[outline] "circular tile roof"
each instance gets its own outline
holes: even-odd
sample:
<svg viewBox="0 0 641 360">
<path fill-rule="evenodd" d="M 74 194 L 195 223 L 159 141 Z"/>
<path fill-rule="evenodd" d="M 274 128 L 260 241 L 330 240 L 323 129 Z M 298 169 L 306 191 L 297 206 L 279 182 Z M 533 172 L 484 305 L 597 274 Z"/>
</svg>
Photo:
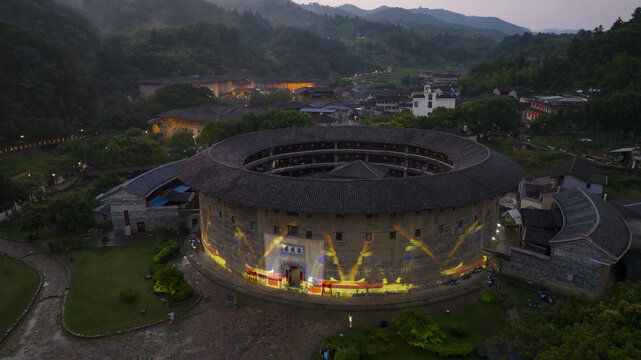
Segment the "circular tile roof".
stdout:
<svg viewBox="0 0 641 360">
<path fill-rule="evenodd" d="M 246 206 L 309 213 L 340 214 L 368 214 L 426 210 L 460 206 L 501 195 L 515 187 L 524 175 L 521 168 L 514 162 L 478 143 L 456 136 L 432 131 L 387 127 L 312 127 L 281 129 L 252 133 L 229 138 L 184 161 L 178 170 L 178 176 L 184 183 L 205 194 Z M 315 142 L 340 142 L 344 141 L 399 144 L 434 150 L 448 155 L 452 162 L 451 169 L 442 173 L 396 178 L 351 179 L 290 177 L 267 173 L 261 173 L 245 168 L 244 161 L 253 154 L 279 146 Z"/>
</svg>

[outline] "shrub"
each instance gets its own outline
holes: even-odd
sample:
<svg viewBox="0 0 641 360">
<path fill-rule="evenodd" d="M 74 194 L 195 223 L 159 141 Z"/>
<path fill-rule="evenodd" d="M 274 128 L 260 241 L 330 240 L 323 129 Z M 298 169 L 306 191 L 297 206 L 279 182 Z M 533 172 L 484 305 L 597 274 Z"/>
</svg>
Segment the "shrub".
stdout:
<svg viewBox="0 0 641 360">
<path fill-rule="evenodd" d="M 505 310 L 512 308 L 513 304 L 511 297 L 507 293 L 504 292 L 500 293 L 486 293 L 481 295 L 478 302 L 485 304 L 491 304 L 496 305 L 500 307 Z"/>
<path fill-rule="evenodd" d="M 485 293 L 480 295 L 479 302 L 483 304 L 492 304 L 493 302 L 493 293 Z"/>
<path fill-rule="evenodd" d="M 171 263 L 167 263 L 156 271 L 152 277 L 155 282 L 154 288 L 158 291 L 162 293 L 174 293 L 179 287 L 183 279 L 184 273 Z"/>
<path fill-rule="evenodd" d="M 130 288 L 120 291 L 119 296 L 121 301 L 125 303 L 133 303 L 137 301 L 138 299 L 138 293 L 134 290 Z"/>
<path fill-rule="evenodd" d="M 357 347 L 356 341 L 351 337 L 347 335 L 341 336 L 337 333 L 333 333 L 324 340 L 325 345 L 330 352 L 331 353 L 336 353 L 339 349 L 343 349 L 349 347 Z"/>
<path fill-rule="evenodd" d="M 171 257 L 175 254 L 179 252 L 180 248 L 180 246 L 175 242 L 170 240 L 168 244 L 158 253 L 153 258 L 154 262 L 160 264 L 168 262 Z"/>
<path fill-rule="evenodd" d="M 445 335 L 439 328 L 438 324 L 435 323 L 428 312 L 418 309 L 407 309 L 405 312 L 393 319 L 393 323 L 398 329 L 397 334 L 410 345 L 423 348 L 430 344 L 439 345 L 443 342 Z"/>
<path fill-rule="evenodd" d="M 156 272 L 164 266 L 164 264 L 151 263 L 149 267 L 149 273 L 153 276 Z"/>
<path fill-rule="evenodd" d="M 353 347 L 348 347 L 343 349 L 342 349 L 337 352 L 334 357 L 335 360 L 359 360 L 360 354 L 357 348 Z"/>
<path fill-rule="evenodd" d="M 458 337 L 465 337 L 469 335 L 469 331 L 468 327 L 464 324 L 460 323 L 455 323 L 451 325 L 449 329 L 449 333 L 453 336 Z"/>
<path fill-rule="evenodd" d="M 389 333 L 384 329 L 372 326 L 364 328 L 364 331 L 367 335 L 370 340 L 375 341 L 382 341 L 389 344 L 390 340 L 391 342 Z"/>
<path fill-rule="evenodd" d="M 472 344 L 468 342 L 454 342 L 450 343 L 428 346 L 423 348 L 437 354 L 442 357 L 460 356 L 464 356 L 468 355 L 472 353 L 474 348 Z"/>
<path fill-rule="evenodd" d="M 156 242 L 153 247 L 154 254 L 156 254 L 160 252 L 163 248 L 171 242 L 171 240 L 167 238 L 162 238 Z"/>
<path fill-rule="evenodd" d="M 364 331 L 367 336 L 369 341 L 363 343 L 359 343 L 359 347 L 358 348 L 360 353 L 367 356 L 375 356 L 389 353 L 394 350 L 394 346 L 391 342 L 390 333 L 385 329 L 380 328 L 372 326 L 364 328 Z"/>
<path fill-rule="evenodd" d="M 178 287 L 172 294 L 172 300 L 175 302 L 181 302 L 189 299 L 194 296 L 195 292 L 194 288 L 188 283 L 187 282 L 183 280 Z"/>
</svg>

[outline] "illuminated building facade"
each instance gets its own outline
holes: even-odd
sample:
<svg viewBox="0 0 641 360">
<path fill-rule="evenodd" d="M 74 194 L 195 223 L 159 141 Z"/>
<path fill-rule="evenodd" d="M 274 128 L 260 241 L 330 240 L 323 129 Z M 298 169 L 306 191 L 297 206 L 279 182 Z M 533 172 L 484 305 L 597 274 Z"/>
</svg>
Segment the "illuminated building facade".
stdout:
<svg viewBox="0 0 641 360">
<path fill-rule="evenodd" d="M 211 106 L 207 107 L 203 107 L 180 109 L 171 110 L 161 114 L 147 122 L 151 127 L 153 133 L 161 134 L 162 138 L 169 138 L 178 132 L 187 130 L 191 132 L 194 137 L 198 137 L 204 128 L 206 123 L 212 121 L 218 121 L 230 119 L 240 119 L 245 112 L 245 109 L 236 108 L 221 106 Z"/>
<path fill-rule="evenodd" d="M 205 250 L 218 265 L 237 275 L 239 282 L 247 282 L 314 295 L 350 296 L 365 293 L 407 293 L 439 286 L 484 266 L 487 259 L 482 250 L 492 238 L 499 215 L 498 197 L 515 186 L 522 177 L 522 170 L 517 165 L 479 144 L 456 136 L 428 131 L 394 128 L 344 127 L 337 128 L 309 127 L 253 133 L 228 139 L 185 161 L 177 171 L 181 180 L 200 193 L 201 225 Z"/>
</svg>

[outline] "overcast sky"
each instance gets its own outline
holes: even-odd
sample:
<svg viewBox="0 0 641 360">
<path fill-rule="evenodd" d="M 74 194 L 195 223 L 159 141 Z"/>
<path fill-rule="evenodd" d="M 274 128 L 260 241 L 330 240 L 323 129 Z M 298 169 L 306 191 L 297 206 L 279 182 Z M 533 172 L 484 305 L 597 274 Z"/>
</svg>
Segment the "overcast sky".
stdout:
<svg viewBox="0 0 641 360">
<path fill-rule="evenodd" d="M 466 15 L 483 16 L 494 16 L 515 24 L 535 31 L 546 29 L 586 29 L 590 30 L 600 25 L 608 29 L 619 16 L 627 22 L 635 8 L 641 6 L 641 0 L 539 0 L 535 1 L 513 0 L 311 0 L 325 5 L 338 6 L 346 3 L 350 3 L 364 9 L 372 9 L 384 5 L 395 7 L 412 8 L 422 7 L 436 9 L 445 9 Z M 309 3 L 309 0 L 293 0 L 298 3 Z"/>
</svg>

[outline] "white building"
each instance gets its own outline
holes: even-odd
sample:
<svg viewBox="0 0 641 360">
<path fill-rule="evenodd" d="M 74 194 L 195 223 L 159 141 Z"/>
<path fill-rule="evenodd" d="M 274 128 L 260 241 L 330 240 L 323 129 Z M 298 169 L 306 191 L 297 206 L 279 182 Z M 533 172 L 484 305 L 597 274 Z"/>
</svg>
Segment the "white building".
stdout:
<svg viewBox="0 0 641 360">
<path fill-rule="evenodd" d="M 429 116 L 433 110 L 438 107 L 443 107 L 453 109 L 456 107 L 456 95 L 452 92 L 445 92 L 439 89 L 432 90 L 431 85 L 426 85 L 424 89 L 424 95 L 415 95 L 413 98 L 413 102 L 412 113 L 416 116 Z"/>
</svg>

